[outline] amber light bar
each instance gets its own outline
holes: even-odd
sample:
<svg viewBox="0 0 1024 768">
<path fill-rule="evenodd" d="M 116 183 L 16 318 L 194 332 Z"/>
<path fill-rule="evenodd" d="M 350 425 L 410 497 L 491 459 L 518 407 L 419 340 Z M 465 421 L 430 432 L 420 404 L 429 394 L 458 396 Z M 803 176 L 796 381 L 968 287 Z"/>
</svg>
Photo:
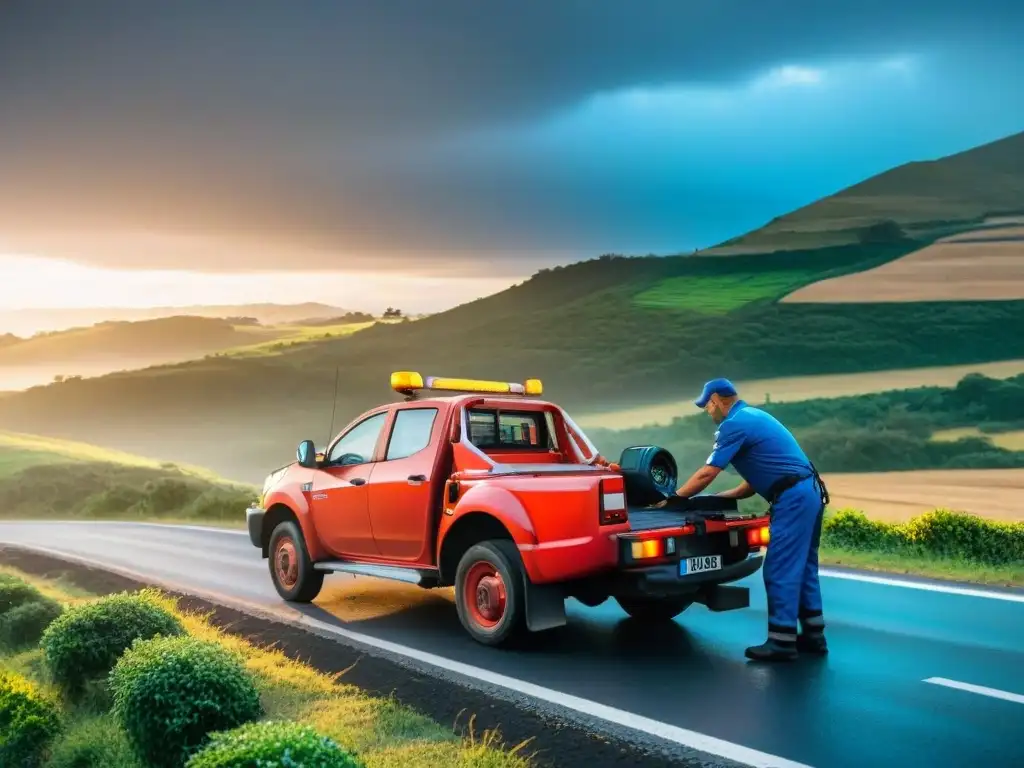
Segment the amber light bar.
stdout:
<svg viewBox="0 0 1024 768">
<path fill-rule="evenodd" d="M 543 391 L 542 381 L 530 378 L 523 383 L 517 383 L 449 377 L 423 376 L 417 372 L 402 371 L 391 373 L 391 389 L 403 394 L 425 389 L 431 390 L 496 394 L 528 395 L 532 396 L 541 395 Z"/>
</svg>

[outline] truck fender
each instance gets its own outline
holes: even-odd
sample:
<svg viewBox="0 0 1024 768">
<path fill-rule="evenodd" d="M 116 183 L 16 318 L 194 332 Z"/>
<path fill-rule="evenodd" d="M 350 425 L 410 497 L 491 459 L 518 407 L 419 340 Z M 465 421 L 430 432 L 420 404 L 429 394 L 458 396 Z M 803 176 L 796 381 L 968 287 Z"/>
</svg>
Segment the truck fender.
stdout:
<svg viewBox="0 0 1024 768">
<path fill-rule="evenodd" d="M 567 621 L 565 609 L 565 594 L 560 584 L 535 584 L 531 578 L 528 565 L 523 559 L 520 545 L 536 545 L 537 539 L 530 517 L 518 499 L 508 490 L 486 485 L 470 488 L 453 508 L 445 507 L 438 538 L 437 563 L 442 564 L 441 555 L 447 533 L 462 519 L 470 515 L 485 515 L 501 524 L 511 536 L 521 568 L 525 599 L 524 604 L 527 627 L 532 633 L 566 625 Z"/>
<path fill-rule="evenodd" d="M 268 511 L 264 521 L 263 541 L 268 541 L 273 528 L 277 524 L 280 514 L 274 514 L 275 508 L 287 510 L 297 521 L 303 536 L 310 559 L 314 561 L 325 559 L 326 555 L 321 545 L 309 507 L 308 501 L 303 494 L 295 492 L 288 483 L 282 488 L 271 491 L 264 500 L 264 508 Z M 267 556 L 266 545 L 262 555 Z"/>
</svg>

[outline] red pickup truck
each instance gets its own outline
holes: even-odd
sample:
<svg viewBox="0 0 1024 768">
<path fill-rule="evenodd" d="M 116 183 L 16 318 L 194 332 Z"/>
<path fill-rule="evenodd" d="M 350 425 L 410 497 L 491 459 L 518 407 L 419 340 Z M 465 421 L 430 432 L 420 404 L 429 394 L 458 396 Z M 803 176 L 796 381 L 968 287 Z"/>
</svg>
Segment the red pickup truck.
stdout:
<svg viewBox="0 0 1024 768">
<path fill-rule="evenodd" d="M 376 407 L 353 420 L 319 455 L 308 439 L 297 447 L 297 461 L 267 476 L 259 504 L 246 511 L 251 543 L 262 551 L 278 593 L 287 601 L 310 602 L 319 594 L 326 573 L 343 572 L 403 580 L 427 588 L 454 586 L 455 605 L 464 628 L 481 644 L 501 645 L 527 630 L 535 632 L 565 625 L 567 597 L 594 607 L 613 597 L 628 615 L 644 621 L 669 621 L 695 602 L 717 611 L 748 607 L 749 590 L 729 584 L 758 571 L 769 532 L 767 517 L 739 516 L 734 502 L 709 496 L 678 499 L 661 508 L 628 505 L 625 470 L 607 463 L 562 407 L 539 399 L 541 383 L 533 379 L 522 384 L 427 377 L 403 371 L 392 376 L 392 387 L 406 399 Z"/>
</svg>

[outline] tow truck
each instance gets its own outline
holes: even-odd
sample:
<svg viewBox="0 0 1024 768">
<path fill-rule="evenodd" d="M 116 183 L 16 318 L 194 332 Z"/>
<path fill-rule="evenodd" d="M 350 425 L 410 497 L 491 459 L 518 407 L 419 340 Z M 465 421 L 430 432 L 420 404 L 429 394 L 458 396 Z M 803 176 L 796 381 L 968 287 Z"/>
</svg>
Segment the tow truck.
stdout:
<svg viewBox="0 0 1024 768">
<path fill-rule="evenodd" d="M 425 588 L 452 588 L 460 622 L 471 637 L 485 645 L 502 646 L 526 634 L 565 625 L 567 598 L 593 608 L 612 598 L 633 619 L 645 622 L 670 621 L 696 602 L 716 612 L 749 607 L 749 589 L 731 584 L 759 571 L 769 536 L 769 517 L 739 514 L 735 501 L 707 495 L 685 500 L 675 496 L 675 464 L 669 453 L 653 445 L 627 449 L 619 464 L 609 463 L 563 408 L 542 399 L 543 384 L 535 378 L 521 383 L 426 376 L 402 370 L 391 375 L 391 388 L 404 398 L 367 411 L 351 422 L 319 453 L 310 439 L 298 444 L 295 461 L 267 476 L 259 502 L 247 510 L 248 537 L 268 562 L 271 580 L 283 600 L 303 604 L 318 597 L 327 574 L 337 572 L 400 580 Z"/>
</svg>

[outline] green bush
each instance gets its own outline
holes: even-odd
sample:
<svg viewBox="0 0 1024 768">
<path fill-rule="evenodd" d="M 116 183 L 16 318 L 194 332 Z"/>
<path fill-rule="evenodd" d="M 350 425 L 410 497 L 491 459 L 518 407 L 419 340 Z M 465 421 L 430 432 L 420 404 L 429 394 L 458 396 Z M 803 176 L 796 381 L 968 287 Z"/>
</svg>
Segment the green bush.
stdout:
<svg viewBox="0 0 1024 768">
<path fill-rule="evenodd" d="M 262 717 L 262 710 L 258 692 L 241 659 L 219 644 L 188 636 L 159 638 L 136 642 L 116 664 L 110 675 L 110 684 L 114 697 L 114 713 L 127 733 L 137 756 L 157 768 L 180 766 L 196 751 L 205 745 L 211 733 L 231 729 Z"/>
<path fill-rule="evenodd" d="M 853 550 L 887 552 L 952 559 L 981 565 L 998 566 L 1024 562 L 1024 523 L 1008 523 L 989 520 L 965 513 L 945 510 L 936 510 L 898 524 L 870 520 L 863 512 L 852 510 L 841 510 L 827 516 L 823 524 L 822 541 L 823 546 Z"/>
<path fill-rule="evenodd" d="M 0 647 L 10 650 L 21 650 L 38 644 L 45 629 L 63 613 L 63 606 L 56 601 L 41 596 L 38 600 L 24 603 L 0 615 Z"/>
<path fill-rule="evenodd" d="M 98 717 L 79 721 L 69 728 L 53 745 L 50 758 L 47 762 L 46 768 L 142 768 L 135 756 L 124 732 L 113 718 L 109 714 Z"/>
<path fill-rule="evenodd" d="M 184 630 L 176 616 L 170 612 L 156 591 L 144 590 L 135 594 L 123 593 L 106 597 L 68 609 L 45 630 L 41 640 L 46 666 L 57 683 L 71 694 L 79 693 L 87 682 L 105 676 L 121 655 L 138 639 L 149 639 L 159 635 L 170 636 L 182 634 Z"/>
<path fill-rule="evenodd" d="M 208 745 L 190 759 L 185 768 L 255 768 L 259 766 L 275 766 L 279 768 L 301 768 L 305 766 L 316 766 L 320 768 L 360 768 L 364 764 L 331 739 L 321 735 L 309 726 L 285 722 L 261 722 L 247 724 L 230 731 L 212 734 Z"/>
<path fill-rule="evenodd" d="M 6 614 L 10 610 L 26 603 L 42 599 L 42 594 L 35 587 L 20 579 L 8 574 L 0 573 L 0 615 Z"/>
<path fill-rule="evenodd" d="M 13 768 L 33 768 L 42 764 L 50 744 L 61 729 L 61 720 L 59 707 L 28 680 L 12 673 L 0 671 L 0 765 Z"/>
</svg>

